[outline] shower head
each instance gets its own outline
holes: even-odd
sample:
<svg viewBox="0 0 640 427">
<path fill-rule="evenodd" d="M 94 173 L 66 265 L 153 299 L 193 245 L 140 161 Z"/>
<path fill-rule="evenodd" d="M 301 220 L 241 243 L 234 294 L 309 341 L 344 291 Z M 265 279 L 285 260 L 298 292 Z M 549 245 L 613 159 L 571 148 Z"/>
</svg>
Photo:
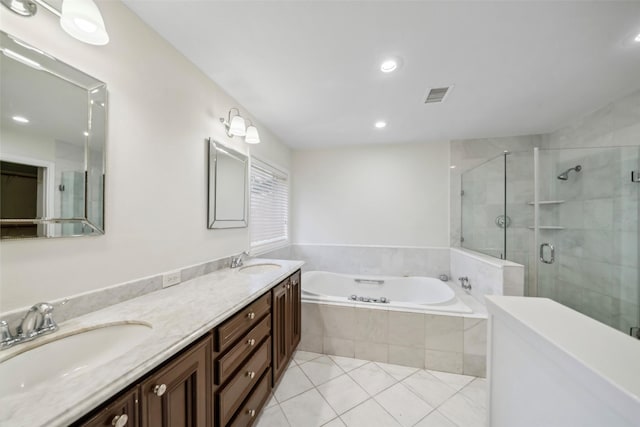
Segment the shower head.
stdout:
<svg viewBox="0 0 640 427">
<path fill-rule="evenodd" d="M 568 180 L 568 175 L 570 171 L 575 170 L 576 172 L 580 172 L 582 168 L 582 166 L 580 165 L 576 165 L 575 167 L 571 168 L 568 169 L 559 175 L 558 174 L 557 179 L 565 181 Z"/>
</svg>

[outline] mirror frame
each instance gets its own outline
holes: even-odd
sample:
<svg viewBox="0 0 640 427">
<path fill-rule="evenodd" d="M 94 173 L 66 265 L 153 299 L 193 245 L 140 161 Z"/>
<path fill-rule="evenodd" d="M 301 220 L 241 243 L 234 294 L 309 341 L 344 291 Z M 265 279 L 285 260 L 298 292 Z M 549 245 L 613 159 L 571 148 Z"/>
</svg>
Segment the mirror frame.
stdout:
<svg viewBox="0 0 640 427">
<path fill-rule="evenodd" d="M 214 229 L 244 228 L 248 226 L 248 187 L 249 167 L 248 156 L 233 149 L 223 145 L 209 137 L 208 141 L 208 195 L 207 228 Z M 220 184 L 220 180 L 217 176 L 218 167 L 217 169 L 218 155 L 222 153 L 244 163 L 244 195 L 243 200 L 244 204 L 243 211 L 243 218 L 231 220 L 229 219 L 216 218 L 216 200 L 217 188 Z"/>
<path fill-rule="evenodd" d="M 108 101 L 107 84 L 89 75 L 43 51 L 5 32 L 0 30 L 0 53 L 4 60 L 15 60 L 22 63 L 25 67 L 29 66 L 63 80 L 86 91 L 87 95 L 87 108 L 88 122 L 85 128 L 89 130 L 91 134 L 86 137 L 84 149 L 85 162 L 84 167 L 85 184 L 84 189 L 84 216 L 62 217 L 47 216 L 38 218 L 0 219 L 0 224 L 34 224 L 44 227 L 45 231 L 42 236 L 4 236 L 2 240 L 93 236 L 105 234 L 105 213 L 106 159 L 106 143 L 108 122 L 107 117 Z M 78 234 L 58 235 L 51 232 L 51 228 L 56 224 L 76 224 L 83 223 L 83 232 Z M 89 168 L 91 150 L 98 146 L 101 150 L 101 160 L 98 173 L 90 173 Z M 101 198 L 101 210 L 90 209 L 90 196 L 95 193 Z M 103 123 L 103 129 L 96 130 L 92 123 L 99 118 L 95 114 L 101 110 L 100 118 Z M 12 155 L 0 153 L 0 158 L 10 161 Z M 92 107 L 95 100 L 100 106 Z"/>
</svg>

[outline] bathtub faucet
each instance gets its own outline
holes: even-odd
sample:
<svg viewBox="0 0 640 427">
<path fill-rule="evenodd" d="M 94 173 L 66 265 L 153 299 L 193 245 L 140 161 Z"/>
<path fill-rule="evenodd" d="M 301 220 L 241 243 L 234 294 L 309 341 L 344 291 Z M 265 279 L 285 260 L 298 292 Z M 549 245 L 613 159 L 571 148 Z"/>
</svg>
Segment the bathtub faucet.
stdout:
<svg viewBox="0 0 640 427">
<path fill-rule="evenodd" d="M 385 297 L 376 298 L 365 296 L 358 296 L 354 294 L 349 296 L 349 299 L 353 301 L 365 302 L 384 303 L 390 303 L 389 299 Z"/>
<path fill-rule="evenodd" d="M 472 287 L 471 286 L 471 285 L 467 276 L 462 276 L 464 277 L 459 277 L 458 279 L 460 282 L 463 289 L 470 291 Z"/>
</svg>

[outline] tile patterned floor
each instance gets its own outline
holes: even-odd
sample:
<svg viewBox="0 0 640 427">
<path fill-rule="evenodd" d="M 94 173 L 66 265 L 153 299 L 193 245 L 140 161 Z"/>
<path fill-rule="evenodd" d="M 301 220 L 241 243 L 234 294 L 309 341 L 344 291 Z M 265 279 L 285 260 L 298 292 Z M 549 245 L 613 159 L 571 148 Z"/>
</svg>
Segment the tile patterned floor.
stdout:
<svg viewBox="0 0 640 427">
<path fill-rule="evenodd" d="M 434 427 L 484 427 L 486 416 L 486 380 L 474 377 L 366 361 L 357 359 L 298 351 L 285 372 L 281 381 L 257 422 L 257 427 L 395 427 L 399 426 Z"/>
</svg>

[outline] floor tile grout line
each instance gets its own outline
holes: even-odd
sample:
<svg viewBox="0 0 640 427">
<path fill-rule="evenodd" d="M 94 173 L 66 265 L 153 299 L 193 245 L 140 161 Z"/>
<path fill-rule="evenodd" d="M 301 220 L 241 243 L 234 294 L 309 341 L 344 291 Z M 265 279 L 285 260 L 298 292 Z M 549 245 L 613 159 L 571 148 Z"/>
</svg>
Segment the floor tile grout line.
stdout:
<svg viewBox="0 0 640 427">
<path fill-rule="evenodd" d="M 344 373 L 347 375 L 357 384 L 372 398 L 395 385 L 396 384 L 401 383 L 392 376 L 385 371 L 383 370 L 384 372 L 394 380 L 394 383 L 387 386 L 380 390 L 374 394 L 372 394 L 368 391 L 365 389 L 363 385 L 359 383 L 357 379 L 352 377 L 349 373 L 350 372 Z M 374 364 L 376 363 L 374 362 L 369 362 Z M 367 364 L 363 365 L 361 366 L 367 366 L 365 365 Z"/>
</svg>

